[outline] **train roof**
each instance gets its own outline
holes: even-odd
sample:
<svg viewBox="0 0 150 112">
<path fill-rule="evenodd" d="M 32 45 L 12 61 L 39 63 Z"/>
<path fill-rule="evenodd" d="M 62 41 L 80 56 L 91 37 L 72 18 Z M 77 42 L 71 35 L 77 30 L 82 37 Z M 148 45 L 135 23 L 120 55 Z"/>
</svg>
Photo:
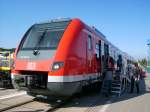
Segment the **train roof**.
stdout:
<svg viewBox="0 0 150 112">
<path fill-rule="evenodd" d="M 60 22 L 71 21 L 73 19 L 69 18 L 59 18 L 57 19 L 53 19 L 41 22 L 35 23 L 36 24 L 45 24 L 49 23 Z"/>
<path fill-rule="evenodd" d="M 49 23 L 62 22 L 67 22 L 68 20 L 68 22 L 76 19 L 80 21 L 82 23 L 83 23 L 86 28 L 91 32 L 91 31 L 97 35 L 104 41 L 105 41 L 105 43 L 109 44 L 111 46 L 116 50 L 120 53 L 118 54 L 120 54 L 131 60 L 134 60 L 134 58 L 130 56 L 126 53 L 122 51 L 117 47 L 112 44 L 112 43 L 107 40 L 106 36 L 95 27 L 93 26 L 91 27 L 87 25 L 79 19 L 77 18 L 72 18 L 74 19 L 68 18 L 60 18 L 56 19 L 52 19 L 47 21 L 36 23 L 34 24 L 45 24 Z"/>
<path fill-rule="evenodd" d="M 117 47 L 107 40 L 106 36 L 102 33 L 96 28 L 94 26 L 90 27 L 88 25 L 89 28 L 93 30 L 93 32 L 97 34 L 97 36 L 98 34 L 100 38 L 112 47 L 113 47 L 113 49 L 117 50 L 119 53 L 120 54 L 124 57 L 129 60 L 131 60 L 135 62 L 136 60 L 131 56 L 125 52 L 121 50 Z"/>
</svg>

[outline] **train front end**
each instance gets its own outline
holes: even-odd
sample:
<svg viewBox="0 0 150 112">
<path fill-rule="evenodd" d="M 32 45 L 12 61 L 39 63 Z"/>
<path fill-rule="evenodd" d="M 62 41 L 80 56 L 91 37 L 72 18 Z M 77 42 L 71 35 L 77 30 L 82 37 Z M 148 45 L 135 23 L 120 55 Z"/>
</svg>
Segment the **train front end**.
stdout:
<svg viewBox="0 0 150 112">
<path fill-rule="evenodd" d="M 63 75 L 64 73 L 64 67 L 63 69 L 66 53 L 65 55 L 66 46 L 68 45 L 58 47 L 60 42 L 62 38 L 67 38 L 69 37 L 64 37 L 69 30 L 67 28 L 71 22 L 73 20 L 67 19 L 68 20 L 64 19 L 65 20 L 54 20 L 49 22 L 36 24 L 31 27 L 25 34 L 23 38 L 20 43 L 19 47 L 16 49 L 14 59 L 14 63 L 11 75 L 12 77 L 12 82 L 14 87 L 18 89 L 23 89 L 28 91 L 28 93 L 38 94 L 53 95 L 59 95 L 66 96 L 71 95 L 75 92 L 74 88 L 69 90 L 68 91 L 69 83 L 67 87 L 67 85 L 63 83 L 64 79 Z M 76 86 L 72 84 L 72 88 Z M 60 49 L 65 51 L 59 51 Z M 66 90 L 63 89 L 66 88 Z M 68 41 L 69 43 L 69 38 Z"/>
</svg>

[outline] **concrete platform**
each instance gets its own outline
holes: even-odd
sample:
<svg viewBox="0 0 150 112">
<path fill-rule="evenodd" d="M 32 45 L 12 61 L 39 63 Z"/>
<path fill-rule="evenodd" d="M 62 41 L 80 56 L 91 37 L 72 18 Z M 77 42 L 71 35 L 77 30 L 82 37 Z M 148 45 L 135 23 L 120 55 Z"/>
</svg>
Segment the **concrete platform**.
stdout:
<svg viewBox="0 0 150 112">
<path fill-rule="evenodd" d="M 27 95 L 25 91 L 19 91 L 15 89 L 10 89 L 0 88 L 0 111 L 1 111 L 11 108 L 12 106 L 16 106 L 16 105 L 28 102 L 32 100 L 34 98 L 32 97 Z"/>
<path fill-rule="evenodd" d="M 15 89 L 8 89 L 0 88 L 0 100 L 2 100 L 14 97 L 22 95 L 26 95 L 26 92 L 24 91 L 19 91 Z"/>
<path fill-rule="evenodd" d="M 0 100 L 0 111 L 3 111 L 11 108 L 16 106 L 24 104 L 30 102 L 35 98 L 27 95 L 19 95 L 21 96 L 17 96 L 9 98 L 6 99 L 6 98 L 2 100 Z"/>
<path fill-rule="evenodd" d="M 12 89 L 0 88 L 0 97 L 5 95 L 14 94 L 19 92 L 21 92 L 16 89 Z"/>
</svg>

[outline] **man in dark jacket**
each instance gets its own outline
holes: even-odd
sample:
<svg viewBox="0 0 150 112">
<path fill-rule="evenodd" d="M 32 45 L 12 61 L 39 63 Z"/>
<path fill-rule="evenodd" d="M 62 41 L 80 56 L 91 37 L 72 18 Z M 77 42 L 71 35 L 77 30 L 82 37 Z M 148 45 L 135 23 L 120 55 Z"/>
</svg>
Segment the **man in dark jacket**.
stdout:
<svg viewBox="0 0 150 112">
<path fill-rule="evenodd" d="M 120 54 L 118 57 L 117 64 L 118 72 L 121 73 L 122 71 L 122 65 L 123 67 L 122 60 L 122 56 Z"/>
<path fill-rule="evenodd" d="M 140 79 L 140 71 L 138 66 L 136 66 L 132 77 L 131 80 L 131 89 L 130 93 L 133 93 L 134 89 L 134 85 L 136 85 L 137 91 L 138 94 L 140 91 L 139 87 Z"/>
</svg>

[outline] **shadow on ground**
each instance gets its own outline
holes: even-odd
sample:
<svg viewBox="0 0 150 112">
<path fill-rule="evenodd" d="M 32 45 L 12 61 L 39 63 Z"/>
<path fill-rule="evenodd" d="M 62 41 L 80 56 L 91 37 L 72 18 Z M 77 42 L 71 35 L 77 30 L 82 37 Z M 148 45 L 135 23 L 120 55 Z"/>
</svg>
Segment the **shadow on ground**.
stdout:
<svg viewBox="0 0 150 112">
<path fill-rule="evenodd" d="M 81 107 L 79 108 L 85 107 L 89 108 L 90 107 L 102 106 L 106 104 L 109 100 L 110 101 L 113 103 L 119 102 L 127 100 L 129 100 L 139 97 L 148 93 L 150 93 L 150 86 L 148 87 L 145 82 L 145 81 L 149 79 L 145 78 L 147 79 L 142 78 L 140 81 L 140 92 L 138 95 L 136 92 L 136 87 L 134 87 L 134 92 L 132 93 L 130 93 L 130 88 L 129 86 L 128 90 L 119 97 L 118 96 L 106 97 L 100 94 L 90 93 L 85 93 L 78 96 L 74 96 L 76 97 L 67 104 L 62 108 L 77 107 Z"/>
<path fill-rule="evenodd" d="M 134 89 L 134 93 L 130 94 L 130 92 L 129 94 L 130 88 L 124 93 L 119 97 L 115 96 L 111 97 L 106 97 L 102 95 L 99 93 L 95 93 L 89 92 L 87 93 L 83 92 L 74 96 L 75 97 L 65 100 L 67 99 L 60 100 L 56 98 L 52 98 L 48 100 L 46 99 L 35 99 L 35 100 L 40 102 L 47 103 L 49 107 L 54 108 L 51 110 L 55 110 L 58 106 L 59 107 L 63 106 L 63 108 L 75 107 L 84 108 L 89 108 L 93 107 L 102 106 L 106 104 L 108 102 L 106 101 L 111 101 L 113 103 L 119 102 L 127 100 L 131 100 L 131 99 L 139 97 L 148 93 L 150 93 L 150 86 L 148 86 L 146 85 L 146 81 L 150 81 L 147 78 L 145 79 L 141 79 L 140 82 L 140 92 L 138 95 Z M 35 111 L 39 112 L 44 111 L 41 109 Z M 137 88 L 133 88 L 135 89 Z M 35 112 L 34 110 L 33 112 Z"/>
</svg>

